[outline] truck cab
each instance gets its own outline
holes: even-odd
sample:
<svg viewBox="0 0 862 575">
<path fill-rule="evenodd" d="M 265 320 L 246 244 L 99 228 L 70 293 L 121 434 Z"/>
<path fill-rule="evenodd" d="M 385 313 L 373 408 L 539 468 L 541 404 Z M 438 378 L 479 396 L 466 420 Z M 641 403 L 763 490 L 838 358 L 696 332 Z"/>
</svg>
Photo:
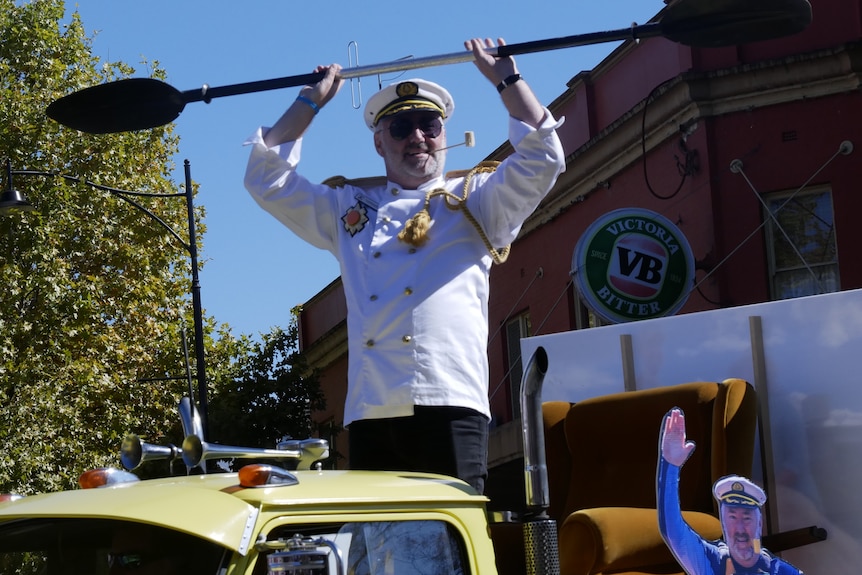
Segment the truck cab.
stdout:
<svg viewBox="0 0 862 575">
<path fill-rule="evenodd" d="M 289 471 L 270 465 L 252 464 L 235 473 L 212 473 L 140 481 L 119 470 L 94 470 L 94 475 L 113 476 L 98 487 L 16 498 L 0 503 L 0 574 L 120 575 L 134 571 L 139 575 L 183 573 L 197 575 L 255 575 L 299 573 L 323 574 L 494 573 L 494 553 L 487 525 L 486 499 L 459 480 L 433 474 L 318 470 Z"/>
</svg>

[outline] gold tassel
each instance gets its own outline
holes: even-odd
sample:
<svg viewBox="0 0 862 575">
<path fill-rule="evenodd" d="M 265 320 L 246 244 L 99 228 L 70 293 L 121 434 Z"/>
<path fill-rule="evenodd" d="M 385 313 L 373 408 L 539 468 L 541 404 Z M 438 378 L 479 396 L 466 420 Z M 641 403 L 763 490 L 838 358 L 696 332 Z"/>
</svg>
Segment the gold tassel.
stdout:
<svg viewBox="0 0 862 575">
<path fill-rule="evenodd" d="M 499 251 L 492 246 L 481 226 L 469 210 L 466 205 L 471 179 L 476 173 L 485 172 L 493 172 L 500 162 L 482 162 L 467 173 L 463 186 L 463 195 L 459 197 L 441 188 L 432 189 L 426 195 L 423 208 L 405 223 L 404 227 L 397 236 L 400 241 L 418 247 L 423 246 L 429 240 L 428 231 L 431 225 L 431 220 L 429 211 L 431 198 L 435 196 L 443 196 L 449 209 L 454 210 L 461 210 L 479 234 L 495 263 L 500 264 L 507 260 L 510 250 L 510 246 L 506 246 Z M 462 176 L 461 173 L 451 173 L 446 176 Z"/>
<path fill-rule="evenodd" d="M 428 240 L 427 232 L 430 227 L 431 219 L 428 209 L 428 203 L 426 199 L 426 206 L 405 223 L 404 227 L 399 233 L 397 237 L 401 241 L 416 247 L 422 247 Z"/>
</svg>

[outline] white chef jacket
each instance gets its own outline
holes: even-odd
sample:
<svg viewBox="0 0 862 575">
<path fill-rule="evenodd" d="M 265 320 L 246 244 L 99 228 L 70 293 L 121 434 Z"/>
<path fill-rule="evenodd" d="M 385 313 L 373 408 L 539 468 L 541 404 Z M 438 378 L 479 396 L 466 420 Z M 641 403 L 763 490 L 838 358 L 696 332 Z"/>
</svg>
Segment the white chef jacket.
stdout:
<svg viewBox="0 0 862 575">
<path fill-rule="evenodd" d="M 413 191 L 391 183 L 366 189 L 349 184 L 335 188 L 309 181 L 296 172 L 302 139 L 269 148 L 262 142 L 266 128 L 261 128 L 245 142 L 252 146 L 244 184 L 256 201 L 297 235 L 317 247 L 330 251 L 338 259 L 348 308 L 348 382 L 344 426 L 355 420 L 410 416 L 415 405 L 468 407 L 490 418 L 487 357 L 489 273 L 492 260 L 478 232 L 461 211 L 447 208 L 443 197 L 432 198 L 429 210 L 432 220 L 426 244 L 418 248 L 398 240 L 397 235 L 412 216 L 422 209 L 427 190 L 442 187 L 461 198 L 465 179 L 438 177 Z M 482 226 L 492 245 L 503 248 L 515 239 L 523 222 L 535 209 L 565 168 L 564 152 L 555 130 L 561 124 L 545 109 L 545 120 L 538 130 L 510 117 L 509 138 L 515 150 L 494 172 L 474 175 L 466 206 Z"/>
</svg>

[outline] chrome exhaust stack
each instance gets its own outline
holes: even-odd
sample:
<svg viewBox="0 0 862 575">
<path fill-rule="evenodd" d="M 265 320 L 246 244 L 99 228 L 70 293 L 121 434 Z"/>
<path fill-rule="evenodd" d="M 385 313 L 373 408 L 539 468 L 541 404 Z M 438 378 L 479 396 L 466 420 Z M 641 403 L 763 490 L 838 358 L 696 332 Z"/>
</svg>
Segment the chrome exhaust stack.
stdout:
<svg viewBox="0 0 862 575">
<path fill-rule="evenodd" d="M 545 512 L 549 505 L 549 492 L 543 426 L 542 403 L 541 391 L 548 364 L 547 351 L 538 346 L 528 363 L 521 381 L 520 403 L 524 451 L 526 498 L 528 513 Z"/>
<path fill-rule="evenodd" d="M 558 542 L 556 521 L 548 516 L 549 494 L 542 411 L 542 387 L 548 366 L 547 352 L 542 347 L 538 347 L 530 358 L 522 378 L 520 400 L 524 454 L 526 498 L 526 513 L 523 525 L 523 532 L 527 575 L 560 575 Z"/>
</svg>

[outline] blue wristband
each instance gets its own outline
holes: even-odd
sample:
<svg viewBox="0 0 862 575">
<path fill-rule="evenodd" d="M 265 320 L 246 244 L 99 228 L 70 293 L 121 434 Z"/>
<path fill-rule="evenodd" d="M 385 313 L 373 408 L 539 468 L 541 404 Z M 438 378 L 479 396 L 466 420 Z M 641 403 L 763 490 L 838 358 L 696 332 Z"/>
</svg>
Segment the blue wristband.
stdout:
<svg viewBox="0 0 862 575">
<path fill-rule="evenodd" d="M 296 101 L 303 102 L 313 109 L 315 116 L 319 112 L 320 108 L 314 101 L 309 98 L 302 95 L 299 95 L 296 99 Z"/>
</svg>

